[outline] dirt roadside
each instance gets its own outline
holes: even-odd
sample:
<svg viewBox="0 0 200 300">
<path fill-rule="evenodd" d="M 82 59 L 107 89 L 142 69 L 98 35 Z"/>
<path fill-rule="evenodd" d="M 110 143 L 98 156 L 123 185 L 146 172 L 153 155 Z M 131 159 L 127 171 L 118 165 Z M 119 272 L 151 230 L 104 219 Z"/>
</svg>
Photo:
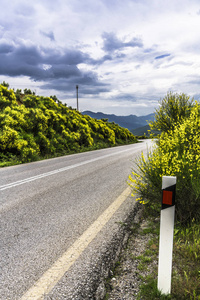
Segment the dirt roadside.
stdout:
<svg viewBox="0 0 200 300">
<path fill-rule="evenodd" d="M 157 267 L 158 260 L 156 255 L 152 255 L 152 261 L 148 261 L 147 267 L 144 267 L 145 263 L 141 264 L 141 257 L 145 258 L 144 253 L 148 249 L 156 254 L 158 250 L 158 246 L 151 242 L 154 235 L 153 233 L 149 232 L 149 227 L 147 222 L 142 219 L 142 209 L 140 209 L 130 229 L 131 233 L 128 240 L 127 245 L 122 251 L 113 271 L 111 271 L 111 277 L 107 281 L 106 286 L 107 288 L 107 292 L 104 300 L 129 300 L 140 299 L 139 294 L 139 288 L 142 282 L 143 282 L 142 277 L 145 278 L 151 271 L 152 267 Z M 157 223 L 159 220 L 154 221 Z"/>
</svg>

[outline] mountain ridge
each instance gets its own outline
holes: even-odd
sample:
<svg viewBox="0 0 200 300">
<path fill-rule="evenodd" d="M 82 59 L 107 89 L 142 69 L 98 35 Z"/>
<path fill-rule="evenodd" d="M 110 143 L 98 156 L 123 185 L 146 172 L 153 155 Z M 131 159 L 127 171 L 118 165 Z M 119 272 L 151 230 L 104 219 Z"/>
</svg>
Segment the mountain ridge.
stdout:
<svg viewBox="0 0 200 300">
<path fill-rule="evenodd" d="M 96 112 L 89 111 L 85 111 L 81 113 L 84 115 L 88 115 L 93 118 L 98 119 L 108 119 L 109 122 L 114 122 L 118 124 L 120 126 L 128 129 L 131 130 L 148 125 L 148 121 L 150 121 L 154 119 L 154 113 L 149 114 L 144 116 L 140 116 L 132 115 L 133 114 L 126 116 L 118 116 L 114 114 L 107 114 L 100 112 L 94 113 Z"/>
</svg>

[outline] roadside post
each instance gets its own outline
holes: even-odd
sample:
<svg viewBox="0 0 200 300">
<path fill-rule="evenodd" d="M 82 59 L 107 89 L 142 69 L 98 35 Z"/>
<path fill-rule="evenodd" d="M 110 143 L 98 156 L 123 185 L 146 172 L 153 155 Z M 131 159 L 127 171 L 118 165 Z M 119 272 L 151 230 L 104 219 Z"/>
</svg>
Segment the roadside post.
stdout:
<svg viewBox="0 0 200 300">
<path fill-rule="evenodd" d="M 76 89 L 77 101 L 77 111 L 79 111 L 79 107 L 78 98 L 78 87 L 80 86 L 76 85 Z"/>
<path fill-rule="evenodd" d="M 175 201 L 176 181 L 176 177 L 172 176 L 163 176 L 162 181 L 162 203 L 160 219 L 160 228 L 159 249 L 158 272 L 158 290 L 160 290 L 162 294 L 171 294 L 171 284 L 172 262 L 173 243 L 174 229 L 175 207 Z"/>
</svg>

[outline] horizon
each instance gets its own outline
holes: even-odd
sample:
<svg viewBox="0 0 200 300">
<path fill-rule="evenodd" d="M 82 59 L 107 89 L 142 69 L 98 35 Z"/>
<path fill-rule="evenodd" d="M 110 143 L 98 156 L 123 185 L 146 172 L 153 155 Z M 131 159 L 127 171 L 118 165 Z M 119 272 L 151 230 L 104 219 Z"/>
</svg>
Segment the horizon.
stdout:
<svg viewBox="0 0 200 300">
<path fill-rule="evenodd" d="M 84 111 L 79 111 L 82 113 L 86 112 L 90 112 L 98 114 L 99 113 L 99 114 L 112 115 L 119 117 L 125 117 L 132 116 L 143 117 L 153 114 L 155 114 L 155 112 L 149 113 L 150 114 L 140 115 L 133 114 L 125 115 L 120 115 L 109 113 L 108 114 L 103 112 L 99 112 L 100 111 L 96 112 L 88 110 Z"/>
</svg>

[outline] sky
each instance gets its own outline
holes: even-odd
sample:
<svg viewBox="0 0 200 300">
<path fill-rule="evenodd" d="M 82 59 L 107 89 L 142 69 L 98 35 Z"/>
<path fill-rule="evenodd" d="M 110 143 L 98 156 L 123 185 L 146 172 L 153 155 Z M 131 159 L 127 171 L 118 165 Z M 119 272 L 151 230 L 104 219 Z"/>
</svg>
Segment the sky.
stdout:
<svg viewBox="0 0 200 300">
<path fill-rule="evenodd" d="M 54 95 L 69 106 L 76 108 L 76 85 L 78 85 L 79 101 L 79 111 L 89 110 L 119 115 L 127 115 L 134 114 L 139 116 L 150 114 L 158 108 L 159 102 L 168 92 L 185 93 L 199 101 L 200 95 L 200 0 L 74 0 L 36 0 L 32 1 L 22 0 L 12 0 L 12 4 L 7 0 L 0 0 L 1 7 L 0 12 L 0 82 L 7 81 L 12 89 L 30 89 L 38 95 L 48 96 Z"/>
</svg>

